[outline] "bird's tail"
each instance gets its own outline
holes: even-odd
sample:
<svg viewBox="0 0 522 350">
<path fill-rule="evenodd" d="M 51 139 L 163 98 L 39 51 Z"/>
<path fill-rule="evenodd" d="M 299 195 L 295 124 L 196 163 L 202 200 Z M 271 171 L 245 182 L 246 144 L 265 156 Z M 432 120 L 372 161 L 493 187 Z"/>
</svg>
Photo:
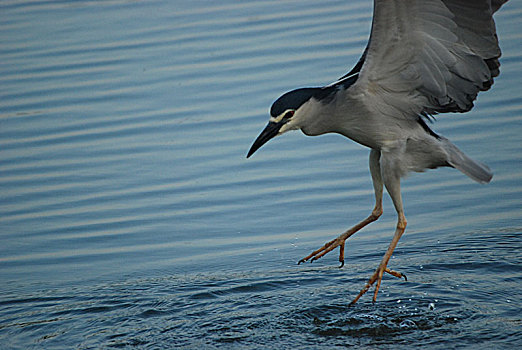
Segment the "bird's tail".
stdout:
<svg viewBox="0 0 522 350">
<path fill-rule="evenodd" d="M 444 148 L 448 154 L 448 163 L 455 168 L 459 170 L 466 175 L 472 179 L 480 183 L 488 183 L 492 178 L 493 174 L 488 166 L 482 163 L 474 161 L 466 155 L 452 143 L 448 139 L 442 138 L 442 142 L 444 146 Z"/>
</svg>

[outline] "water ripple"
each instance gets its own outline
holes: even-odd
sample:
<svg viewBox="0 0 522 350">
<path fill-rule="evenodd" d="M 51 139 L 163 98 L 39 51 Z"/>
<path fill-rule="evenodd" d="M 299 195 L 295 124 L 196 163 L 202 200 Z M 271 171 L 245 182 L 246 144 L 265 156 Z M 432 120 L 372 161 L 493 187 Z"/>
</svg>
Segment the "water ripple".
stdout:
<svg viewBox="0 0 522 350">
<path fill-rule="evenodd" d="M 223 347 L 260 348 L 270 344 L 277 348 L 358 347 L 385 348 L 476 346 L 495 348 L 521 344 L 519 300 L 522 207 L 520 143 L 522 100 L 517 94 L 521 76 L 520 25 L 521 5 L 512 1 L 502 8 L 496 19 L 502 50 L 502 72 L 491 91 L 481 94 L 470 115 L 440 116 L 432 128 L 450 138 L 473 157 L 490 165 L 495 174 L 491 184 L 480 187 L 450 168 L 413 175 L 403 181 L 403 193 L 409 225 L 390 263 L 409 276 L 409 283 L 386 278 L 376 305 L 367 298 L 351 309 L 347 305 L 373 271 L 391 239 L 396 220 L 392 204 L 386 197 L 383 217 L 351 239 L 346 248 L 346 267 L 338 270 L 336 251 L 313 264 L 296 266 L 296 261 L 367 215 L 373 206 L 373 192 L 367 165 L 368 150 L 334 134 L 310 139 L 296 132 L 273 140 L 251 159 L 244 159 L 248 148 L 267 121 L 270 103 L 289 88 L 330 83 L 356 63 L 366 44 L 371 18 L 371 1 L 296 2 L 292 1 L 186 2 L 112 0 L 103 2 L 3 1 L 0 7 L 0 232 L 1 297 L 0 302 L 0 347 L 20 348 L 169 347 Z"/>
</svg>

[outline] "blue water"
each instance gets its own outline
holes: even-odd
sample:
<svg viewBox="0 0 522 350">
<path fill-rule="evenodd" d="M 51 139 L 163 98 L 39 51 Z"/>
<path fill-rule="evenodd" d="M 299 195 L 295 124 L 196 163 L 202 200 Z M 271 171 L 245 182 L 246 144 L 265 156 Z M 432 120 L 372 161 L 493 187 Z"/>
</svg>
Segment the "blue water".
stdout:
<svg viewBox="0 0 522 350">
<path fill-rule="evenodd" d="M 522 348 L 522 99 L 521 2 L 511 1 L 495 16 L 503 53 L 501 73 L 492 90 L 481 94 L 473 111 L 465 115 L 441 115 L 433 127 L 473 157 L 489 165 L 496 175 L 488 186 L 477 185 L 455 170 L 443 169 L 412 175 L 402 183 L 408 227 L 389 266 L 408 275 L 408 283 L 386 276 L 375 305 L 367 294 L 353 308 L 347 306 L 377 266 L 393 234 L 396 216 L 387 196 L 382 218 L 351 238 L 346 247 L 346 266 L 339 270 L 336 250 L 313 264 L 296 265 L 297 261 L 369 214 L 373 204 L 373 192 L 367 164 L 368 150 L 335 134 L 311 138 L 295 132 L 273 140 L 246 161 L 247 150 L 266 123 L 271 102 L 282 93 L 295 87 L 327 84 L 345 73 L 358 59 L 366 45 L 372 13 L 371 1 L 111 1 L 2 1 L 0 9 L 0 349 L 184 348 L 341 348 L 352 346 L 388 349 L 427 346 L 434 348 Z"/>
</svg>

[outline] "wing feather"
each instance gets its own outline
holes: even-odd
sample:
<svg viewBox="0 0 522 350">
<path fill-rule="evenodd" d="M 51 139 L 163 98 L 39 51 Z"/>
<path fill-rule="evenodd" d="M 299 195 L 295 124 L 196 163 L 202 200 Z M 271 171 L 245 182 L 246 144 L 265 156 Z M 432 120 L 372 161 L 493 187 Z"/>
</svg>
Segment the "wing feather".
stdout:
<svg viewBox="0 0 522 350">
<path fill-rule="evenodd" d="M 493 13 L 507 1 L 501 0 L 374 0 L 374 15 L 369 43 L 361 60 L 358 64 L 360 68 L 359 77 L 352 88 L 355 93 L 370 95 L 364 101 L 372 101 L 369 107 L 396 118 L 416 118 L 421 115 L 449 112 L 465 112 L 471 109 L 479 91 L 488 90 L 493 83 L 493 78 L 499 74 L 499 58 L 501 54 L 497 39 Z"/>
</svg>

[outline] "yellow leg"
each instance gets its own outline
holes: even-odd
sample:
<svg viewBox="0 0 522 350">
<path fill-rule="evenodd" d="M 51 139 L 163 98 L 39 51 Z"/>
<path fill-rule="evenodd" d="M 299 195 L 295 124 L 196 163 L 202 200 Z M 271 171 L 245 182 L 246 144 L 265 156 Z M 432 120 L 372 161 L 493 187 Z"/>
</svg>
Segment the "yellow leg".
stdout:
<svg viewBox="0 0 522 350">
<path fill-rule="evenodd" d="M 402 199 L 400 191 L 400 179 L 393 170 L 393 165 L 388 162 L 384 157 L 384 162 L 381 162 L 384 172 L 383 171 L 384 182 L 392 200 L 398 215 L 398 220 L 396 230 L 393 238 L 377 269 L 357 296 L 350 304 L 351 306 L 358 301 L 362 295 L 364 295 L 375 282 L 377 281 L 373 297 L 373 302 L 376 301 L 384 272 L 387 272 L 397 277 L 401 276 L 407 279 L 404 275 L 388 269 L 387 265 L 401 237 L 405 230 L 407 223 L 403 210 Z"/>
<path fill-rule="evenodd" d="M 397 277 L 402 277 L 407 278 L 402 274 L 388 269 L 387 265 L 398 242 L 400 238 L 404 232 L 406 225 L 406 219 L 402 223 L 398 224 L 394 237 L 387 250 L 379 266 L 374 273 L 370 278 L 364 287 L 357 296 L 350 304 L 351 306 L 359 300 L 361 296 L 365 294 L 373 284 L 377 281 L 375 289 L 373 298 L 373 302 L 376 301 L 382 278 L 384 272 L 387 272 Z"/>
<path fill-rule="evenodd" d="M 339 260 L 341 263 L 341 268 L 344 264 L 344 254 L 345 242 L 347 238 L 348 238 L 367 225 L 372 222 L 377 220 L 382 214 L 382 206 L 378 205 L 373 211 L 371 215 L 362 221 L 345 232 L 335 239 L 325 244 L 320 248 L 314 251 L 303 259 L 299 260 L 298 265 L 309 260 L 312 262 L 322 257 L 331 251 L 340 246 L 340 251 Z"/>
<path fill-rule="evenodd" d="M 370 216 L 348 230 L 335 239 L 325 244 L 320 248 L 314 251 L 303 259 L 299 260 L 298 264 L 305 262 L 309 260 L 312 262 L 318 259 L 338 247 L 340 247 L 339 257 L 340 267 L 344 266 L 344 256 L 345 240 L 370 223 L 376 221 L 381 216 L 383 211 L 382 206 L 383 188 L 383 184 L 380 165 L 380 159 L 381 153 L 377 150 L 371 150 L 369 160 L 369 166 L 373 184 L 375 195 L 375 206 Z"/>
<path fill-rule="evenodd" d="M 378 267 L 368 281 L 364 287 L 350 304 L 351 305 L 355 304 L 359 298 L 363 296 L 373 284 L 377 281 L 373 295 L 373 302 L 377 301 L 377 295 L 381 286 L 382 276 L 385 272 L 397 277 L 403 277 L 407 280 L 405 276 L 399 272 L 391 270 L 387 268 L 388 262 L 389 262 L 394 250 L 406 227 L 406 221 L 405 218 L 403 222 L 398 224 L 395 233 L 386 253 L 382 259 Z"/>
</svg>

